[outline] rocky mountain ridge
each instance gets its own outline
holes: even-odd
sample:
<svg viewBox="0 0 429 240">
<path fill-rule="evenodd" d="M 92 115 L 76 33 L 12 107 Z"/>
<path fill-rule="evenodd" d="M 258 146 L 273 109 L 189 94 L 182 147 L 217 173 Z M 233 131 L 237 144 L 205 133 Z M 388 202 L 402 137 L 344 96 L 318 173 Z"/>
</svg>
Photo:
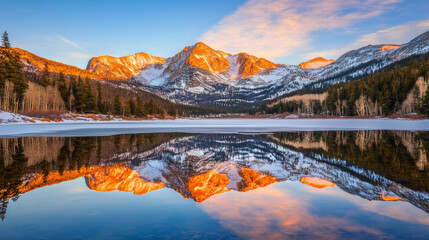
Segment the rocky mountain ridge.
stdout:
<svg viewBox="0 0 429 240">
<path fill-rule="evenodd" d="M 425 32 L 404 45 L 389 44 L 377 45 L 371 45 L 347 52 L 334 61 L 318 58 L 303 63 L 298 66 L 274 63 L 268 60 L 244 53 L 232 54 L 213 49 L 201 42 L 185 48 L 174 56 L 169 58 L 156 57 L 145 53 L 140 53 L 120 58 L 108 56 L 95 57 L 90 60 L 86 70 L 81 69 L 45 59 L 20 49 L 26 71 L 42 71 L 45 63 L 49 63 L 50 71 L 97 79 L 123 80 L 126 85 L 148 91 L 175 102 L 193 105 L 226 108 L 247 108 L 257 106 L 267 101 L 304 88 L 311 89 L 321 88 L 338 83 L 350 81 L 378 71 L 399 61 L 414 56 L 429 53 L 429 32 Z"/>
<path fill-rule="evenodd" d="M 429 52 L 429 32 L 425 32 L 404 45 L 371 45 L 347 52 L 334 61 L 318 61 L 314 64 L 309 66 L 299 66 L 279 64 L 273 65 L 260 60 L 262 67 L 259 72 L 248 71 L 237 78 L 230 79 L 234 74 L 227 75 L 220 72 L 207 70 L 194 66 L 183 68 L 167 76 L 165 68 L 158 66 L 144 70 L 138 75 L 134 77 L 131 81 L 141 88 L 154 92 L 173 101 L 194 105 L 205 106 L 213 106 L 225 108 L 250 107 L 261 104 L 266 101 L 305 88 L 315 89 L 359 78 L 375 72 L 401 60 L 412 56 L 424 54 Z M 225 61 L 223 65 L 225 70 L 227 65 Z M 202 58 L 200 62 L 208 62 Z M 252 65 L 249 69 L 256 69 Z"/>
</svg>

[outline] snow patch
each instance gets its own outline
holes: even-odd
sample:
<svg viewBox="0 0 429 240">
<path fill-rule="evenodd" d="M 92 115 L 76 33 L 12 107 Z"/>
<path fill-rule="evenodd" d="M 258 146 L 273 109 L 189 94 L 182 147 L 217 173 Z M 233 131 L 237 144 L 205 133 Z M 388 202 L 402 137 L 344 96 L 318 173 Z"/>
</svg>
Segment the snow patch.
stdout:
<svg viewBox="0 0 429 240">
<path fill-rule="evenodd" d="M 31 119 L 29 117 L 15 113 L 6 112 L 4 111 L 0 111 L 0 123 L 9 123 L 24 122 L 26 118 L 27 119 Z"/>
<path fill-rule="evenodd" d="M 169 76 L 170 75 L 166 74 L 163 75 L 164 71 L 168 65 L 169 64 L 164 64 L 162 65 L 152 65 L 145 69 L 138 75 L 136 77 L 137 80 L 145 84 L 147 84 L 153 86 L 161 86 L 166 84 Z"/>
<path fill-rule="evenodd" d="M 229 79 L 237 79 L 235 78 L 239 77 L 239 71 L 240 65 L 237 61 L 238 57 L 238 53 L 237 55 L 228 56 L 227 59 L 229 63 L 229 67 L 228 71 Z"/>
</svg>

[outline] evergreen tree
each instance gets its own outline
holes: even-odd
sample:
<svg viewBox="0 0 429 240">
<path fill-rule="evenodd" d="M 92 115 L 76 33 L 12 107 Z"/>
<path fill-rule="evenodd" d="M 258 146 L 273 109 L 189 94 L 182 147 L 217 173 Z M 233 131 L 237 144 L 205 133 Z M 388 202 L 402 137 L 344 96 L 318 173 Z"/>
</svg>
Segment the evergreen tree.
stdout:
<svg viewBox="0 0 429 240">
<path fill-rule="evenodd" d="M 173 117 L 176 117 L 177 112 L 176 111 L 174 104 L 171 103 L 168 108 L 168 110 L 167 114 Z"/>
<path fill-rule="evenodd" d="M 2 96 L 1 95 L 5 86 L 6 79 L 7 73 L 7 69 L 6 67 L 7 65 L 5 57 L 3 53 L 3 51 L 1 51 L 0 58 L 0 100 Z"/>
<path fill-rule="evenodd" d="M 91 113 L 95 113 L 97 109 L 97 100 L 95 95 L 92 89 L 89 79 L 86 79 L 84 82 L 83 102 L 84 100 L 86 104 L 84 109 L 83 110 L 84 112 Z"/>
<path fill-rule="evenodd" d="M 16 101 L 18 105 L 18 110 L 22 109 L 22 102 L 24 98 L 24 95 L 28 87 L 27 79 L 24 73 L 22 64 L 20 60 L 20 54 L 12 48 L 0 48 L 0 91 L 4 88 L 6 81 L 12 82 L 14 87 L 13 90 L 16 94 Z M 2 97 L 0 94 L 0 98 Z"/>
<path fill-rule="evenodd" d="M 51 76 L 49 70 L 48 65 L 49 64 L 45 63 L 44 68 L 41 75 L 39 82 L 39 84 L 43 86 L 44 87 L 46 87 L 51 84 Z"/>
<path fill-rule="evenodd" d="M 155 102 L 152 98 L 147 104 L 146 108 L 148 112 L 149 115 L 150 113 L 150 115 L 158 113 L 158 110 Z"/>
<path fill-rule="evenodd" d="M 103 104 L 102 91 L 100 82 L 97 82 L 97 102 L 98 112 L 103 113 L 105 113 L 106 112 L 104 107 Z"/>
<path fill-rule="evenodd" d="M 113 114 L 118 116 L 121 115 L 122 115 L 122 105 L 121 100 L 119 94 L 115 95 L 113 106 Z"/>
<path fill-rule="evenodd" d="M 74 88 L 73 94 L 75 98 L 74 104 L 74 108 L 75 108 L 77 112 L 83 112 L 83 109 L 85 109 L 86 105 L 84 97 L 84 84 L 81 77 L 79 75 L 76 85 Z"/>
<path fill-rule="evenodd" d="M 92 113 L 96 112 L 97 108 L 97 102 L 96 97 L 93 91 L 92 90 L 90 83 L 88 79 L 83 80 L 79 77 L 77 82 L 75 98 L 75 107 L 76 111 L 84 113 Z"/>
<path fill-rule="evenodd" d="M 2 47 L 8 49 L 6 48 L 11 48 L 11 45 L 9 40 L 8 33 L 5 31 L 2 36 Z"/>
<path fill-rule="evenodd" d="M 75 77 L 71 75 L 69 83 L 68 96 L 68 107 L 70 111 L 76 110 L 75 109 L 75 105 L 77 90 L 77 82 Z"/>
<path fill-rule="evenodd" d="M 57 82 L 57 87 L 60 93 L 62 98 L 67 105 L 69 94 L 68 89 L 65 78 L 64 74 L 61 72 L 59 75 Z"/>
<path fill-rule="evenodd" d="M 107 101 L 103 101 L 104 112 L 102 112 L 106 114 L 110 112 L 111 114 L 112 112 L 112 106 L 111 102 Z"/>
<path fill-rule="evenodd" d="M 123 116 L 127 116 L 127 117 L 131 116 L 131 110 L 130 101 L 128 101 L 124 103 L 123 107 L 122 111 L 123 110 L 122 114 Z"/>
<path fill-rule="evenodd" d="M 129 99 L 128 102 L 128 107 L 130 116 L 131 115 L 136 115 L 136 105 L 133 99 Z"/>
<path fill-rule="evenodd" d="M 145 114 L 143 101 L 142 101 L 140 97 L 138 96 L 136 100 L 136 109 L 135 116 L 141 118 L 139 117 L 144 117 L 148 114 Z"/>
</svg>

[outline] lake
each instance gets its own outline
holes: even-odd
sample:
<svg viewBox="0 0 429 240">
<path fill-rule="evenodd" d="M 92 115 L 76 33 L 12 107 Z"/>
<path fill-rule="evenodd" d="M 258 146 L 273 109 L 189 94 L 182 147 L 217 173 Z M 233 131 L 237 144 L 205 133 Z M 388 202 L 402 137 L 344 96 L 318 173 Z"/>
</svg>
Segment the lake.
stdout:
<svg viewBox="0 0 429 240">
<path fill-rule="evenodd" d="M 0 239 L 85 239 L 280 239 L 427 239 L 429 232 L 429 132 L 412 130 L 325 130 L 269 132 L 264 130 L 252 132 L 250 128 L 243 132 L 186 131 L 127 134 L 99 130 L 94 134 L 74 134 L 70 132 L 38 134 L 47 136 L 12 136 L 0 139 L 0 192 L 1 204 Z"/>
</svg>

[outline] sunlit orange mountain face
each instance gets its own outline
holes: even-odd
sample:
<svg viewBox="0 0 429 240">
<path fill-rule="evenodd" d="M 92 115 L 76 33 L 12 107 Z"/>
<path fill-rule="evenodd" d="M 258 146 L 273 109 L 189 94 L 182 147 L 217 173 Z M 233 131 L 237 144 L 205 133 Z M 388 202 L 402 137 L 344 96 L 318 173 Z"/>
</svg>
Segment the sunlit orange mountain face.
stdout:
<svg viewBox="0 0 429 240">
<path fill-rule="evenodd" d="M 323 55 L 296 65 L 275 63 L 273 59 L 267 59 L 244 52 L 228 53 L 220 49 L 215 49 L 202 42 L 186 47 L 181 51 L 172 56 L 161 57 L 142 52 L 127 56 L 96 56 L 89 59 L 86 70 L 42 58 L 24 50 L 16 49 L 21 55 L 26 71 L 32 74 L 40 74 L 47 63 L 50 72 L 61 73 L 99 80 L 114 80 L 121 81 L 116 85 L 123 89 L 138 89 L 178 103 L 204 107 L 214 107 L 228 109 L 250 109 L 283 96 L 292 94 L 303 89 L 314 89 L 359 79 L 371 74 L 389 69 L 403 61 L 406 61 L 429 54 L 429 32 L 424 32 L 408 42 L 401 45 L 391 44 L 367 45 L 344 53 L 336 59 L 325 59 Z"/>
<path fill-rule="evenodd" d="M 231 54 L 212 49 L 204 43 L 199 42 L 192 46 L 188 46 L 174 56 L 168 59 L 157 57 L 144 53 L 138 53 L 134 55 L 122 57 L 101 56 L 92 58 L 88 63 L 87 70 L 94 72 L 101 75 L 111 76 L 117 78 L 128 79 L 142 72 L 153 67 L 159 68 L 163 70 L 161 74 L 168 75 L 171 79 L 178 75 L 187 68 L 193 67 L 204 70 L 213 74 L 220 74 L 232 79 L 239 79 L 249 77 L 264 70 L 275 68 L 275 64 L 263 58 L 259 58 L 245 53 Z"/>
<path fill-rule="evenodd" d="M 302 69 L 310 69 L 323 67 L 336 61 L 332 59 L 328 60 L 321 57 L 317 57 L 317 58 L 312 59 L 306 62 L 299 64 L 299 67 Z"/>
<path fill-rule="evenodd" d="M 380 49 L 380 51 L 392 50 L 397 49 L 401 47 L 401 45 L 391 44 L 386 44 L 388 45 L 383 45 Z"/>
<path fill-rule="evenodd" d="M 139 74 L 140 70 L 147 66 L 155 64 L 162 64 L 165 62 L 165 58 L 157 57 L 150 55 L 146 53 L 141 52 L 130 56 L 119 57 L 105 56 L 95 57 L 90 60 L 86 69 L 97 74 L 102 75 L 109 77 L 121 79 L 127 79 L 133 76 Z"/>
</svg>

